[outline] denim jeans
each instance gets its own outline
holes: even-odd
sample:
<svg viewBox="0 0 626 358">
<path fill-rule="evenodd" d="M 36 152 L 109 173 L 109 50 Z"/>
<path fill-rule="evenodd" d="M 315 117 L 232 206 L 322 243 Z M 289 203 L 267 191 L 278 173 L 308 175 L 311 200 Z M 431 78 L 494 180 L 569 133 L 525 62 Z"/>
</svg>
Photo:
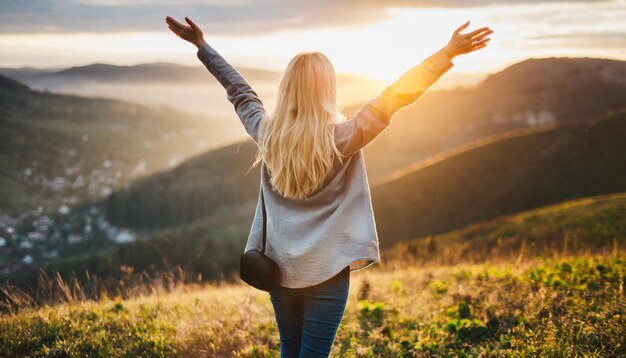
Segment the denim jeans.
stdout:
<svg viewBox="0 0 626 358">
<path fill-rule="evenodd" d="M 269 292 L 270 298 L 273 305 L 280 337 L 281 358 L 328 357 L 330 353 L 339 324 L 342 319 L 348 298 L 350 279 L 350 270 L 348 266 L 335 276 L 317 285 L 301 288 L 293 288 L 279 287 Z"/>
</svg>

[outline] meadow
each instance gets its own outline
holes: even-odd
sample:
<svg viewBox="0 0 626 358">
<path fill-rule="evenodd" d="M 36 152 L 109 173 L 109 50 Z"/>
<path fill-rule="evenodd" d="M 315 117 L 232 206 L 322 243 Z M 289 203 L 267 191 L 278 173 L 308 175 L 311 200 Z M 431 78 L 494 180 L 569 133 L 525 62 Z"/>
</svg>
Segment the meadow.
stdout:
<svg viewBox="0 0 626 358">
<path fill-rule="evenodd" d="M 462 264 L 451 266 L 436 265 L 395 270 L 374 269 L 352 274 L 349 301 L 330 356 L 338 357 L 503 356 L 621 356 L 625 354 L 624 284 L 626 256 L 621 254 L 608 256 L 585 256 L 554 259 L 538 259 L 505 264 Z M 82 301 L 68 298 L 68 302 L 56 305 L 20 309 L 0 317 L 0 355 L 4 357 L 25 356 L 76 357 L 91 356 L 133 356 L 162 357 L 166 356 L 273 357 L 280 355 L 279 338 L 268 294 L 243 284 L 203 285 L 186 284 L 124 300 L 113 297 Z"/>
<path fill-rule="evenodd" d="M 618 214 L 623 212 L 626 193 L 582 199 L 502 217 L 443 235 L 432 238 L 420 238 L 381 252 L 382 262 L 369 269 L 351 273 L 349 300 L 331 352 L 331 357 L 528 356 L 578 356 L 601 357 L 624 356 L 626 352 L 625 294 L 626 254 L 623 247 L 626 224 Z M 126 275 L 113 286 L 94 291 L 93 282 L 66 281 L 59 276 L 48 276 L 36 294 L 28 294 L 14 287 L 3 287 L 5 296 L 0 317 L 0 356 L 101 357 L 124 356 L 165 357 L 274 357 L 280 354 L 279 336 L 269 295 L 231 277 L 231 281 L 205 282 L 199 277 L 188 277 L 181 269 L 152 276 L 127 269 Z M 471 244 L 478 232 L 487 246 Z M 490 241 L 499 239 L 507 245 L 490 245 Z M 574 245 L 571 232 L 576 225 L 577 240 Z M 501 248 L 486 255 L 486 246 Z M 455 246 L 461 254 L 451 255 Z"/>
</svg>

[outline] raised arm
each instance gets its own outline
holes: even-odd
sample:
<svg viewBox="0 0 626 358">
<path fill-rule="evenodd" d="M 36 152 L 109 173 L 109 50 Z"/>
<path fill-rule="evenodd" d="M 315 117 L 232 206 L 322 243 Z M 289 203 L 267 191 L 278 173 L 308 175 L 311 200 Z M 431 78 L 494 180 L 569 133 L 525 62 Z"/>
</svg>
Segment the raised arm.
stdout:
<svg viewBox="0 0 626 358">
<path fill-rule="evenodd" d="M 261 100 L 245 79 L 214 49 L 203 39 L 203 34 L 200 28 L 186 16 L 185 20 L 189 23 L 189 26 L 182 24 L 168 16 L 166 20 L 170 29 L 178 36 L 192 43 L 198 47 L 197 56 L 209 71 L 227 91 L 227 98 L 233 105 L 247 133 L 257 142 L 259 125 L 266 113 L 264 106 Z"/>
<path fill-rule="evenodd" d="M 419 98 L 446 72 L 453 67 L 452 59 L 458 55 L 471 52 L 486 46 L 486 42 L 491 39 L 485 37 L 493 32 L 487 26 L 467 34 L 460 35 L 460 31 L 469 26 L 469 21 L 456 29 L 449 43 L 441 49 L 404 73 L 399 79 L 383 90 L 381 94 L 367 102 L 352 119 L 337 126 L 337 144 L 341 152 L 348 156 L 354 153 L 371 142 L 390 124 L 391 118 L 400 108 L 412 104 Z"/>
<path fill-rule="evenodd" d="M 258 129 L 261 121 L 266 114 L 266 111 L 262 102 L 256 93 L 242 76 L 211 47 L 208 43 L 204 42 L 198 49 L 197 54 L 198 57 L 210 72 L 220 82 L 227 92 L 227 99 L 233 104 L 236 111 L 248 134 L 257 142 Z"/>
</svg>

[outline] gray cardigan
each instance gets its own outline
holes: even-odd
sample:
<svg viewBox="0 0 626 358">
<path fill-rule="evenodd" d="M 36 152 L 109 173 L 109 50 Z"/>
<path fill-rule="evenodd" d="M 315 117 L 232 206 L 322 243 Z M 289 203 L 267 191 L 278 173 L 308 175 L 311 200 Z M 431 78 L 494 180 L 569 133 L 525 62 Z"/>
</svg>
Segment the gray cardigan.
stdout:
<svg viewBox="0 0 626 358">
<path fill-rule="evenodd" d="M 341 165 L 337 160 L 322 188 L 305 199 L 295 200 L 284 197 L 272 188 L 268 171 L 262 162 L 260 187 L 264 194 L 267 218 L 267 240 L 265 254 L 279 265 L 282 274 L 281 287 L 300 288 L 315 285 L 332 277 L 349 265 L 351 271 L 364 269 L 381 260 L 379 246 L 362 148 L 376 138 L 390 123 L 391 118 L 397 110 L 414 102 L 453 65 L 449 58 L 440 50 L 406 72 L 395 82 L 365 104 L 352 119 L 338 123 L 335 128 L 335 140 L 339 151 L 347 157 Z M 205 42 L 198 48 L 197 56 L 227 91 L 227 98 L 233 105 L 248 134 L 256 143 L 259 125 L 267 113 L 261 100 L 243 77 L 213 48 Z M 260 192 L 254 218 L 244 251 L 262 248 L 262 210 Z"/>
</svg>

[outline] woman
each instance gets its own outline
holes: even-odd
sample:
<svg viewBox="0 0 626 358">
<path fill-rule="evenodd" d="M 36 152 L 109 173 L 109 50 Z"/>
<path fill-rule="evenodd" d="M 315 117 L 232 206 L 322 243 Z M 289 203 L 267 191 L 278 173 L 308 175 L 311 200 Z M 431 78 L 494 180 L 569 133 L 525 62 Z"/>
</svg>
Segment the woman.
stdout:
<svg viewBox="0 0 626 358">
<path fill-rule="evenodd" d="M 448 44 L 418 65 L 405 72 L 398 80 L 364 105 L 352 119 L 348 120 L 340 114 L 337 107 L 335 71 L 326 56 L 318 52 L 301 52 L 290 61 L 279 84 L 276 108 L 272 115 L 268 115 L 261 100 L 241 75 L 203 39 L 203 31 L 186 16 L 187 26 L 168 16 L 165 22 L 176 35 L 198 47 L 197 56 L 227 91 L 227 98 L 233 105 L 247 132 L 259 147 L 254 165 L 261 163 L 261 186 L 255 216 L 244 252 L 253 249 L 261 250 L 262 241 L 262 200 L 265 200 L 267 223 L 266 255 L 279 265 L 281 272 L 280 287 L 269 292 L 274 309 L 281 341 L 281 357 L 298 357 L 328 356 L 345 309 L 349 290 L 350 272 L 364 269 L 379 261 L 379 249 L 362 149 L 379 135 L 389 124 L 393 113 L 414 102 L 454 64 L 450 61 L 455 57 L 485 47 L 492 32 L 487 26 L 463 35 L 459 33 L 469 25 L 468 21 L 455 30 Z"/>
</svg>

